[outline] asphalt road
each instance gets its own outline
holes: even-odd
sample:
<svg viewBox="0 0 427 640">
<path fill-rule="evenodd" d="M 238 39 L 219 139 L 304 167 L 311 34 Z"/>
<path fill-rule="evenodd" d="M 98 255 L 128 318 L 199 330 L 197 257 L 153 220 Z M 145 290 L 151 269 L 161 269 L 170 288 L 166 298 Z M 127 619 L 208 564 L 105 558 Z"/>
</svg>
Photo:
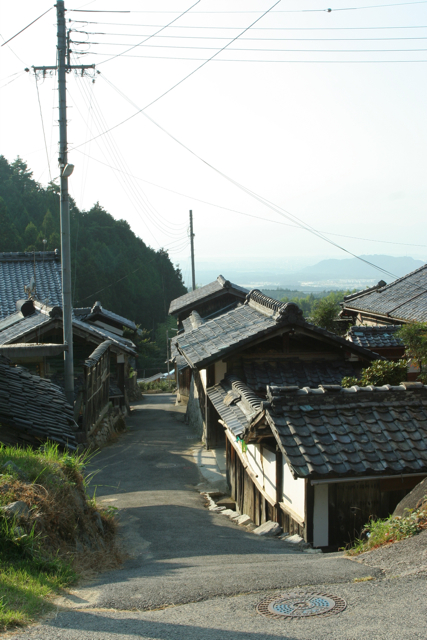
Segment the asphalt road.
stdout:
<svg viewBox="0 0 427 640">
<path fill-rule="evenodd" d="M 54 616 L 13 636 L 21 640 L 116 639 L 166 640 L 170 638 L 206 640 L 266 640 L 276 637 L 299 640 L 427 639 L 426 574 L 397 577 L 376 567 L 352 561 L 340 554 L 312 555 L 291 551 L 281 540 L 259 538 L 234 524 L 225 517 L 208 511 L 197 488 L 202 479 L 191 454 L 191 447 L 197 440 L 183 421 L 182 409 L 174 406 L 174 395 L 147 396 L 128 420 L 129 431 L 115 445 L 105 448 L 92 463 L 99 471 L 93 481 L 97 486 L 97 500 L 118 507 L 123 544 L 130 556 L 120 570 L 102 574 L 92 583 L 81 586 L 57 601 L 57 610 Z M 311 589 L 340 596 L 346 600 L 347 608 L 336 616 L 311 618 L 295 621 L 267 619 L 256 612 L 255 605 L 270 593 L 279 593 L 297 588 Z"/>
</svg>

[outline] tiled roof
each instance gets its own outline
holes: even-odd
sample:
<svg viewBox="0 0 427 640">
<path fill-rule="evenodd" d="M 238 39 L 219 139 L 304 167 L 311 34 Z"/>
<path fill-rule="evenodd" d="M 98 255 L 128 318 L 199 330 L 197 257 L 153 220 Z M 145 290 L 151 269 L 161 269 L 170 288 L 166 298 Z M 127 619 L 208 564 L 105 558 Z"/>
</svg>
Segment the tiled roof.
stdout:
<svg viewBox="0 0 427 640">
<path fill-rule="evenodd" d="M 0 319 L 16 312 L 16 302 L 26 296 L 24 287 L 29 285 L 35 273 L 35 280 L 36 284 L 35 295 L 36 299 L 42 302 L 46 301 L 53 306 L 62 306 L 61 267 L 60 258 L 57 251 L 26 253 L 22 252 L 14 253 L 0 253 Z"/>
<path fill-rule="evenodd" d="M 32 315 L 25 317 L 20 312 L 13 314 L 4 320 L 0 322 L 0 345 L 10 344 L 17 341 L 22 341 L 26 334 L 37 328 L 50 324 L 53 320 L 50 316 L 43 313 L 35 313 Z"/>
<path fill-rule="evenodd" d="M 188 293 L 172 301 L 170 305 L 169 314 L 175 314 L 186 308 L 190 308 L 194 305 L 205 299 L 215 296 L 219 293 L 224 292 L 234 294 L 240 299 L 244 299 L 249 292 L 248 290 L 227 280 L 220 274 L 215 281 Z"/>
<path fill-rule="evenodd" d="M 35 312 L 31 315 L 24 317 L 21 312 L 17 312 L 0 322 L 0 345 L 5 344 L 11 344 L 18 341 L 22 342 L 26 335 L 38 328 L 45 330 L 49 324 L 58 321 L 62 322 L 61 311 L 59 308 L 54 308 L 35 302 Z M 133 355 L 136 354 L 135 346 L 132 341 L 117 335 L 105 329 L 82 321 L 74 317 L 73 320 L 73 327 L 93 336 L 97 338 L 101 342 L 105 340 L 111 340 L 113 347 L 119 348 Z"/>
<path fill-rule="evenodd" d="M 11 366 L 6 358 L 0 356 L 0 442 L 2 438 L 2 427 L 12 429 L 16 434 L 17 442 L 25 442 L 26 436 L 44 441 L 48 439 L 70 448 L 76 449 L 75 432 L 77 428 L 73 418 L 73 408 L 67 403 L 64 393 L 57 387 L 48 381 L 32 374 L 20 366 Z"/>
<path fill-rule="evenodd" d="M 88 322 L 94 321 L 98 319 L 102 321 L 104 319 L 107 324 L 109 320 L 122 326 L 119 328 L 126 327 L 136 332 L 137 328 L 136 323 L 120 315 L 108 310 L 103 307 L 100 302 L 96 302 L 92 308 L 82 317 L 85 309 L 83 308 L 75 310 L 75 315 Z"/>
<path fill-rule="evenodd" d="M 270 388 L 268 395 L 271 405 L 266 412 L 267 419 L 295 477 L 310 478 L 427 473 L 427 388 L 420 383 L 404 383 L 396 387 L 370 387 L 299 389 Z"/>
<path fill-rule="evenodd" d="M 394 334 L 402 327 L 399 325 L 387 325 L 383 326 L 353 326 L 348 330 L 347 339 L 360 346 L 370 349 L 404 347 L 403 342 Z"/>
<path fill-rule="evenodd" d="M 244 362 L 243 366 L 246 382 L 254 391 L 265 393 L 267 385 L 308 387 L 316 387 L 320 384 L 341 384 L 342 378 L 346 376 L 354 376 L 359 373 L 360 367 L 354 366 L 358 363 L 353 363 L 342 360 L 334 361 L 325 360 L 313 361 L 287 360 L 268 362 Z"/>
<path fill-rule="evenodd" d="M 221 418 L 226 423 L 227 427 L 237 436 L 241 436 L 252 420 L 260 413 L 261 407 L 261 400 L 241 381 L 237 377 L 228 375 L 219 384 L 207 389 L 207 394 Z"/>
<path fill-rule="evenodd" d="M 301 311 L 297 305 L 291 302 L 285 304 L 264 295 L 260 291 L 253 290 L 247 295 L 245 303 L 203 323 L 200 327 L 178 334 L 176 342 L 178 350 L 184 355 L 190 366 L 201 368 L 239 347 L 244 346 L 254 340 L 273 333 L 286 325 L 295 327 L 303 332 L 309 332 L 320 337 L 354 352 L 369 360 L 373 359 L 373 353 L 337 336 L 330 332 L 305 322 Z"/>
<path fill-rule="evenodd" d="M 427 264 L 395 281 L 390 284 L 373 291 L 362 292 L 356 297 L 350 297 L 344 301 L 344 314 L 346 309 L 365 312 L 407 322 L 417 321 L 422 322 L 427 322 Z"/>
</svg>

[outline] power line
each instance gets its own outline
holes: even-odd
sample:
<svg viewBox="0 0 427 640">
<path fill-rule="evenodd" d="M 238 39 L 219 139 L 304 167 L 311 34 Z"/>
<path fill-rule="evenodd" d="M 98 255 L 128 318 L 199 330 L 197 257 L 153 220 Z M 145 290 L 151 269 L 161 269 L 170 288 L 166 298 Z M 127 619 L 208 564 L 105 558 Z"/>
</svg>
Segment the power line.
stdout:
<svg viewBox="0 0 427 640">
<path fill-rule="evenodd" d="M 425 28 L 425 26 L 419 25 L 411 26 L 407 27 L 399 25 L 400 26 L 381 26 L 377 27 L 267 27 L 254 27 L 254 30 L 259 31 L 277 31 L 300 30 L 356 30 L 379 29 L 398 29 L 421 28 Z M 154 24 L 118 23 L 92 21 L 82 21 L 74 20 L 73 24 L 88 24 L 112 26 L 125 26 L 133 28 L 136 27 L 155 28 L 165 26 L 163 25 Z M 172 25 L 170 29 L 192 29 L 219 30 L 235 30 L 243 29 L 243 27 L 231 26 L 217 26 L 195 25 Z M 174 36 L 165 36 L 169 38 Z"/>
<path fill-rule="evenodd" d="M 144 40 L 140 43 L 131 47 L 127 50 L 122 53 L 115 55 L 99 64 L 103 64 L 119 56 L 126 54 L 130 51 L 137 46 L 139 46 L 145 42 L 147 42 L 150 38 L 154 37 L 170 26 L 184 15 L 186 14 L 193 8 L 198 4 L 199 4 L 201 0 L 197 0 L 194 4 L 185 11 L 175 18 L 167 25 L 160 27 L 159 31 L 149 36 Z"/>
<path fill-rule="evenodd" d="M 43 135 L 45 149 L 48 167 L 50 181 L 51 183 L 52 179 L 50 163 L 47 145 L 45 130 L 42 109 L 40 99 L 38 83 L 37 75 L 35 73 L 35 78 L 39 108 Z"/>
<path fill-rule="evenodd" d="M 345 11 L 362 10 L 376 8 L 387 8 L 401 6 L 425 4 L 427 0 L 417 0 L 417 1 L 389 4 L 371 5 L 359 7 L 341 7 L 333 9 L 332 8 L 316 9 L 281 10 L 278 10 L 272 13 L 303 13 L 324 12 L 329 13 L 339 11 Z M 112 13 L 136 13 L 175 14 L 179 12 L 173 11 L 121 11 L 87 10 L 68 10 L 72 12 Z M 199 11 L 194 13 L 207 14 L 241 14 L 262 13 L 262 11 Z"/>
<path fill-rule="evenodd" d="M 236 63 L 251 63 L 294 64 L 402 64 L 423 63 L 427 62 L 427 59 L 377 60 L 277 60 L 259 59 L 215 58 L 212 62 L 223 63 L 227 62 Z M 124 56 L 124 57 L 144 59 L 161 60 L 186 61 L 201 61 L 210 62 L 211 59 L 205 60 L 204 58 L 188 57 L 138 55 Z M 146 109 L 159 100 L 190 76 L 186 77 L 143 109 Z M 126 119 L 113 127 L 109 131 L 123 124 L 134 117 L 139 112 L 130 116 Z M 98 55 L 103 56 L 110 55 L 109 53 L 91 52 L 91 55 Z M 83 57 L 81 53 L 78 57 Z"/>
<path fill-rule="evenodd" d="M 263 222 L 269 222 L 283 226 L 289 227 L 295 229 L 301 229 L 301 227 L 295 225 L 282 222 L 278 220 L 274 220 L 227 207 L 207 201 L 191 195 L 185 194 L 152 182 L 146 180 L 137 176 L 132 175 L 132 177 L 147 184 L 193 201 L 196 201 L 209 206 L 259 220 Z M 328 235 L 355 240 L 366 241 L 383 244 L 390 244 L 400 246 L 406 246 L 423 248 L 427 248 L 427 245 L 423 244 L 405 243 L 358 237 L 349 235 L 335 233 L 327 231 L 320 231 Z M 83 155 L 98 163 L 108 167 L 116 171 L 120 170 L 78 149 L 77 151 Z"/>
<path fill-rule="evenodd" d="M 383 53 L 414 52 L 425 52 L 427 49 L 423 48 L 399 49 L 288 49 L 244 48 L 230 50 L 236 53 L 243 52 L 255 52 L 294 53 Z M 147 45 L 147 47 L 173 49 L 187 49 L 206 50 L 217 49 L 212 47 L 169 46 L 167 45 Z M 76 44 L 87 44 L 91 45 L 104 44 L 102 43 L 84 43 L 73 43 Z M 86 55 L 87 52 L 81 52 Z M 142 56 L 133 56 L 137 58 Z M 108 44 L 115 44 L 113 43 L 105 43 Z M 117 46 L 123 46 L 122 44 Z"/>
<path fill-rule="evenodd" d="M 241 38 L 241 40 L 256 42 L 272 41 L 287 42 L 366 42 L 401 41 L 426 40 L 427 36 L 419 36 L 417 37 L 388 37 L 366 38 L 280 38 L 276 39 L 272 38 Z M 217 49 L 217 47 L 178 45 L 168 45 L 164 44 L 160 45 L 152 44 L 146 45 L 136 44 L 135 47 L 143 46 L 146 47 L 157 47 L 185 49 Z M 131 43 L 104 42 L 80 41 L 71 40 L 71 44 L 79 44 L 99 46 L 126 46 Z M 264 50 L 255 48 L 247 49 L 239 49 L 229 48 L 229 51 L 235 51 L 246 50 L 253 51 Z M 281 51 L 278 49 L 266 49 L 269 51 Z M 206 38 L 196 38 L 204 40 Z"/>
<path fill-rule="evenodd" d="M 227 175 L 193 151 L 169 132 L 141 109 L 140 111 L 148 120 L 162 131 L 169 137 L 200 161 L 235 186 L 283 217 L 293 222 L 313 235 L 323 240 L 364 263 L 389 276 L 397 279 L 396 275 L 357 255 L 328 238 L 316 229 L 293 214 L 263 197 L 258 194 Z M 125 95 L 120 90 L 116 89 L 121 95 Z M 114 87 L 114 85 L 109 81 L 108 82 Z"/>
<path fill-rule="evenodd" d="M 13 36 L 3 43 L 2 43 L 1 47 L 2 47 L 7 44 L 15 38 L 22 33 L 32 25 L 45 15 L 50 11 L 51 11 L 52 7 L 50 7 L 50 8 L 22 29 Z"/>
</svg>

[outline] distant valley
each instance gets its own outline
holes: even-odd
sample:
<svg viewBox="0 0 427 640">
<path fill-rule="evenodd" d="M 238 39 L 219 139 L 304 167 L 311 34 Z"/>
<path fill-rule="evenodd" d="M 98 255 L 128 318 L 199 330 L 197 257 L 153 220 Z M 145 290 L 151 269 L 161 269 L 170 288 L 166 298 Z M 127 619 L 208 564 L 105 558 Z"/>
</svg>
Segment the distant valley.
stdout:
<svg viewBox="0 0 427 640">
<path fill-rule="evenodd" d="M 363 261 L 355 258 L 333 259 L 325 259 L 309 266 L 298 266 L 297 270 L 293 270 L 292 260 L 286 259 L 281 263 L 280 259 L 260 261 L 250 263 L 246 260 L 236 261 L 219 261 L 216 267 L 214 261 L 202 263 L 198 269 L 196 261 L 196 280 L 198 285 L 203 285 L 214 280 L 220 273 L 229 280 L 246 287 L 264 289 L 287 288 L 305 292 L 314 292 L 326 290 L 345 289 L 360 289 L 374 285 L 381 279 L 388 283 L 422 266 L 424 261 L 408 257 L 396 257 L 384 255 L 361 255 Z M 383 273 L 367 263 L 371 263 L 385 270 L 388 274 Z"/>
</svg>

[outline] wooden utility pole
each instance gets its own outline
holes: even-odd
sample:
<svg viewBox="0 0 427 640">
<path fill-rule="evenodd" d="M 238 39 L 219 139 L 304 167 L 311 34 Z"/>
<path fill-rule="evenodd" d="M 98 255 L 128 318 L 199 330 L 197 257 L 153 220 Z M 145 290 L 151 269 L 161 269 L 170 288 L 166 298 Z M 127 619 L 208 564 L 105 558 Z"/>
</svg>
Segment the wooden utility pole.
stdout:
<svg viewBox="0 0 427 640">
<path fill-rule="evenodd" d="M 193 217 L 192 210 L 189 211 L 190 217 L 190 232 L 191 254 L 192 276 L 192 288 L 193 292 L 196 289 L 195 270 L 194 244 L 194 240 L 193 225 Z"/>
<path fill-rule="evenodd" d="M 74 166 L 68 163 L 67 128 L 66 79 L 66 73 L 72 70 L 80 70 L 83 74 L 86 69 L 94 69 L 96 65 L 70 65 L 69 38 L 66 33 L 65 12 L 64 0 L 57 0 L 57 66 L 32 67 L 35 73 L 41 73 L 44 77 L 58 71 L 59 121 L 59 156 L 58 160 L 60 173 L 60 211 L 61 245 L 62 293 L 63 313 L 63 340 L 69 349 L 64 352 L 64 377 L 65 393 L 68 401 L 72 406 L 74 403 L 74 381 L 72 313 L 71 266 L 68 178 L 73 172 Z"/>
</svg>

